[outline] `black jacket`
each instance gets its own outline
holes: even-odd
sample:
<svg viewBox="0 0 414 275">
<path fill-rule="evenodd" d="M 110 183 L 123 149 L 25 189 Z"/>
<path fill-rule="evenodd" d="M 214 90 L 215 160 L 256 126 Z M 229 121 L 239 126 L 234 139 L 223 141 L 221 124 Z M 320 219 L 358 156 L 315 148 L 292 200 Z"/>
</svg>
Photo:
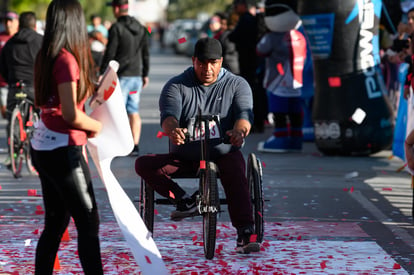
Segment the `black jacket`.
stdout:
<svg viewBox="0 0 414 275">
<path fill-rule="evenodd" d="M 25 28 L 20 30 L 11 38 L 7 42 L 3 48 L 0 55 L 0 73 L 8 83 L 10 85 L 16 84 L 17 81 L 23 80 L 27 85 L 32 86 L 34 81 L 34 65 L 36 57 L 42 45 L 43 36 L 38 33 L 34 30 L 29 28 Z"/>
<path fill-rule="evenodd" d="M 103 73 L 111 60 L 116 60 L 119 64 L 118 75 L 119 77 L 126 76 L 140 76 L 144 77 L 148 76 L 149 70 L 149 61 L 148 38 L 147 32 L 144 26 L 141 25 L 137 20 L 130 16 L 120 16 L 117 20 L 111 27 L 109 30 L 108 41 L 102 62 L 100 72 Z"/>
</svg>

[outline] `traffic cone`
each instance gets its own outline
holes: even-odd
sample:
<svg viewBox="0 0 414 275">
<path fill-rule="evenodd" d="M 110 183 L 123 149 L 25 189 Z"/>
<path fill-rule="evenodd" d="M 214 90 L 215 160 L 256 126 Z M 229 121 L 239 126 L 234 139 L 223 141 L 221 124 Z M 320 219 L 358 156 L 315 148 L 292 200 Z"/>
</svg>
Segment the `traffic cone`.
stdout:
<svg viewBox="0 0 414 275">
<path fill-rule="evenodd" d="M 53 269 L 56 270 L 61 270 L 61 268 L 58 255 L 57 253 L 56 256 Z"/>
<path fill-rule="evenodd" d="M 66 228 L 66 229 L 62 236 L 61 241 L 70 241 L 70 237 L 69 235 L 68 228 Z"/>
</svg>

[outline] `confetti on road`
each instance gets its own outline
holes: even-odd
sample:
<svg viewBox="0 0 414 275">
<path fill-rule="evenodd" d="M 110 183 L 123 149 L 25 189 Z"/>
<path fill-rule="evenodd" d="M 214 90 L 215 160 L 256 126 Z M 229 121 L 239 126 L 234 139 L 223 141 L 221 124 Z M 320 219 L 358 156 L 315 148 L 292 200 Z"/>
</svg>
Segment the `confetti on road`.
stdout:
<svg viewBox="0 0 414 275">
<path fill-rule="evenodd" d="M 159 222 L 155 224 L 154 238 L 167 267 L 172 274 L 306 274 L 350 274 L 408 274 L 397 262 L 363 232 L 357 223 L 297 222 L 266 223 L 264 241 L 260 252 L 247 255 L 240 255 L 235 252 L 236 232 L 229 222 L 218 223 L 215 257 L 211 260 L 205 260 L 202 244 L 202 222 Z M 34 257 L 38 236 L 33 234 L 40 226 L 41 222 L 32 224 L 24 224 L 0 225 L 3 237 L 2 246 L 0 250 L 0 272 L 29 275 L 34 273 Z M 141 274 L 140 270 L 135 261 L 115 222 L 105 222 L 100 225 L 101 247 L 105 274 Z M 70 235 L 74 237 L 68 242 L 62 242 L 60 248 L 55 266 L 57 275 L 82 273 L 77 253 L 77 242 L 75 226 L 72 221 L 69 227 Z M 20 244 L 25 241 L 31 239 L 31 243 L 28 247 Z"/>
</svg>

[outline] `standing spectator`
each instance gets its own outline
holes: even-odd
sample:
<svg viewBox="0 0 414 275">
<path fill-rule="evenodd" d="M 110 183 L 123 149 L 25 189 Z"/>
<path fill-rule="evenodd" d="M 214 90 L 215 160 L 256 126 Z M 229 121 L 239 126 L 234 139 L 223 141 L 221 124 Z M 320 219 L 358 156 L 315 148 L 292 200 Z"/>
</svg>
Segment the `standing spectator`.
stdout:
<svg viewBox="0 0 414 275">
<path fill-rule="evenodd" d="M 112 5 L 114 16 L 118 19 L 112 25 L 109 31 L 108 42 L 102 62 L 101 67 L 101 73 L 103 73 L 111 60 L 116 60 L 120 65 L 118 72 L 119 79 L 129 119 L 134 142 L 134 148 L 131 154 L 138 154 L 139 150 L 138 146 L 141 133 L 141 118 L 139 112 L 139 105 L 142 89 L 148 85 L 149 81 L 148 75 L 149 71 L 149 60 L 148 37 L 146 28 L 135 19 L 128 15 L 128 0 L 113 0 Z"/>
<path fill-rule="evenodd" d="M 104 273 L 101 259 L 99 235 L 99 215 L 93 189 L 85 148 L 87 138 L 96 136 L 100 131 L 102 126 L 100 122 L 88 116 L 84 111 L 84 102 L 94 93 L 93 72 L 93 63 L 90 51 L 84 13 L 78 0 L 53 0 L 49 5 L 46 16 L 46 27 L 42 46 L 36 60 L 35 67 L 35 105 L 41 108 L 41 120 L 31 140 L 33 163 L 39 174 L 42 190 L 45 213 L 44 228 L 37 245 L 35 263 L 35 275 L 47 275 L 52 274 L 55 260 L 62 236 L 72 217 L 76 225 L 78 241 L 78 254 L 85 275 L 99 275 Z"/>
<path fill-rule="evenodd" d="M 229 40 L 228 36 L 234 28 L 234 24 L 229 17 L 225 14 L 221 14 L 221 27 L 220 31 L 216 34 L 214 38 L 218 39 L 222 45 L 223 53 L 223 60 L 222 67 L 225 68 L 235 74 L 239 74 L 240 72 L 239 67 L 238 54 L 235 43 Z"/>
<path fill-rule="evenodd" d="M 8 85 L 7 104 L 6 113 L 7 125 L 6 130 L 8 136 L 11 115 L 16 104 L 15 94 L 21 89 L 18 86 L 23 83 L 26 86 L 24 90 L 26 92 L 29 99 L 34 100 L 33 84 L 34 80 L 34 67 L 35 59 L 41 47 L 43 36 L 36 32 L 36 17 L 34 13 L 29 11 L 21 13 L 19 20 L 19 30 L 15 35 L 10 38 L 2 49 L 0 55 L 0 73 L 4 78 Z M 10 164 L 10 159 L 9 155 L 4 163 L 8 167 Z"/>
<path fill-rule="evenodd" d="M 256 47 L 258 36 L 256 13 L 256 1 L 252 0 L 234 0 L 233 4 L 235 11 L 239 16 L 239 20 L 232 32 L 228 36 L 230 40 L 236 44 L 236 48 L 238 52 L 239 60 L 240 75 L 246 79 L 253 91 L 253 101 L 254 123 L 252 128 L 252 132 L 264 132 L 264 123 L 267 112 L 263 111 L 266 104 L 264 100 L 266 96 L 262 89 L 255 89 L 256 85 L 256 71 L 258 64 L 258 60 L 256 54 Z"/>
<path fill-rule="evenodd" d="M 4 18 L 3 17 L 5 30 L 1 32 L 0 33 L 0 52 L 2 51 L 1 50 L 9 39 L 18 31 L 18 19 L 19 17 L 17 13 L 11 12 L 7 12 L 5 17 Z M 7 100 L 8 88 L 7 83 L 1 75 L 0 76 L 0 111 L 3 118 L 6 118 L 6 112 Z"/>
<path fill-rule="evenodd" d="M 102 18 L 98 15 L 94 14 L 90 16 L 91 24 L 92 25 L 88 25 L 87 28 L 88 33 L 94 32 L 98 32 L 102 34 L 102 38 L 101 36 L 99 36 L 101 41 L 104 45 L 107 43 L 108 34 L 108 30 L 102 23 Z"/>
<path fill-rule="evenodd" d="M 218 14 L 214 14 L 204 25 L 202 28 L 202 32 L 200 36 L 203 37 L 214 37 L 216 33 L 220 31 L 221 25 L 221 19 L 219 15 Z"/>
<path fill-rule="evenodd" d="M 274 131 L 272 136 L 264 142 L 259 143 L 258 150 L 266 152 L 282 152 L 302 149 L 302 123 L 303 125 L 301 102 L 301 89 L 303 82 L 303 70 L 306 57 L 306 41 L 304 36 L 297 29 L 300 25 L 300 19 L 296 14 L 288 5 L 282 4 L 278 4 L 277 0 L 267 0 L 265 10 L 265 21 L 267 26 L 271 32 L 264 35 L 257 45 L 257 53 L 266 57 L 266 70 L 263 84 L 267 91 L 268 99 L 269 111 L 273 113 L 274 119 Z"/>
</svg>

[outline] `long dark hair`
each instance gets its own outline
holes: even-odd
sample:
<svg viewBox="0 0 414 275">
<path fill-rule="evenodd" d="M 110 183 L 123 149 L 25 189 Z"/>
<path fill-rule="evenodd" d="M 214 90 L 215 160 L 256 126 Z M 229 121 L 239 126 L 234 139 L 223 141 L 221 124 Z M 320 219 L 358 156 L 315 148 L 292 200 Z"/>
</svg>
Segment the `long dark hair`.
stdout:
<svg viewBox="0 0 414 275">
<path fill-rule="evenodd" d="M 54 63 L 59 53 L 63 48 L 69 51 L 75 58 L 79 66 L 80 78 L 77 87 L 77 103 L 81 102 L 84 98 L 92 94 L 93 90 L 93 71 L 92 69 L 94 65 L 90 50 L 85 20 L 83 10 L 78 0 L 53 0 L 49 5 L 46 17 L 46 26 L 44 34 L 42 47 L 36 59 L 35 68 L 35 102 L 37 106 L 45 105 L 52 94 L 51 79 Z"/>
</svg>

